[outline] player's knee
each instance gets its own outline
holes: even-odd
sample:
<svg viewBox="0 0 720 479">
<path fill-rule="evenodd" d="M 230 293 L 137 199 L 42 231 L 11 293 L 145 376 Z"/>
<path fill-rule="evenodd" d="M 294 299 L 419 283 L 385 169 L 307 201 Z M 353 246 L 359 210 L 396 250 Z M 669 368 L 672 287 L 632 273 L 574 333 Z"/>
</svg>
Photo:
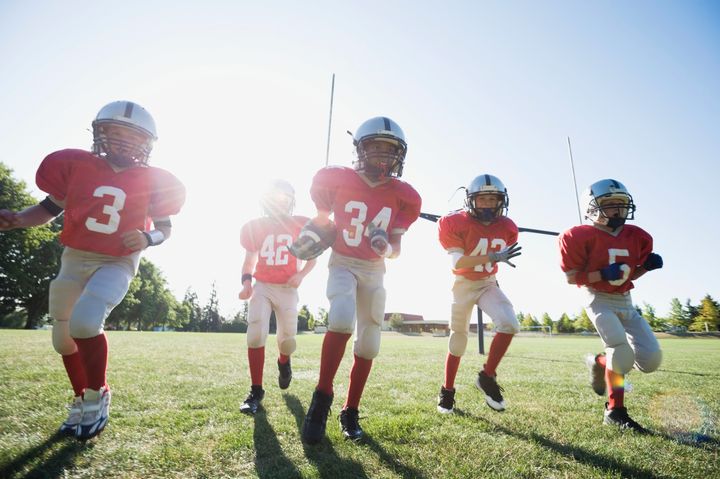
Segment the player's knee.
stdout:
<svg viewBox="0 0 720 479">
<path fill-rule="evenodd" d="M 635 367 L 640 371 L 644 373 L 649 373 L 654 371 L 658 369 L 662 361 L 662 350 L 655 350 L 657 351 L 645 352 L 640 352 L 636 353 L 635 362 Z"/>
<path fill-rule="evenodd" d="M 289 356 L 293 354 L 296 349 L 296 342 L 295 338 L 288 338 L 281 342 L 278 346 L 279 352 L 284 355 Z"/>
<path fill-rule="evenodd" d="M 77 347 L 69 332 L 69 321 L 58 321 L 56 320 L 53 325 L 52 334 L 52 341 L 53 347 L 57 353 L 64 356 L 73 354 L 77 351 Z"/>
<path fill-rule="evenodd" d="M 90 294 L 85 294 L 79 299 L 74 308 L 69 322 L 70 334 L 73 338 L 90 338 L 99 335 L 102 331 L 103 324 L 105 319 L 109 313 L 108 306 L 100 297 Z"/>
<path fill-rule="evenodd" d="M 635 354 L 629 344 L 624 343 L 613 347 L 606 348 L 607 358 L 607 367 L 618 374 L 627 374 L 632 369 L 635 362 Z"/>
<path fill-rule="evenodd" d="M 257 348 L 264 347 L 266 342 L 267 333 L 264 333 L 260 323 L 253 323 L 249 324 L 246 336 L 246 340 L 248 348 Z"/>
<path fill-rule="evenodd" d="M 373 292 L 371 303 L 370 311 L 370 315 L 373 322 L 378 325 L 381 325 L 384 318 L 385 307 L 386 297 L 386 293 L 384 288 L 379 288 Z"/>
<path fill-rule="evenodd" d="M 354 330 L 355 316 L 355 304 L 354 299 L 350 296 L 338 296 L 332 299 L 330 310 L 328 314 L 328 329 L 331 331 L 346 334 L 352 334 Z"/>
<path fill-rule="evenodd" d="M 376 325 L 368 325 L 363 331 L 361 335 L 356 342 L 354 350 L 354 353 L 358 356 L 365 359 L 374 359 L 379 354 L 380 346 L 380 327 Z"/>
<path fill-rule="evenodd" d="M 451 331 L 449 340 L 449 344 L 448 349 L 451 354 L 455 356 L 462 356 L 466 350 L 468 338 L 468 334 L 464 332 Z"/>
<path fill-rule="evenodd" d="M 501 319 L 495 323 L 497 333 L 498 332 L 515 335 L 520 332 L 520 325 L 515 315 L 510 317 L 506 317 Z"/>
</svg>

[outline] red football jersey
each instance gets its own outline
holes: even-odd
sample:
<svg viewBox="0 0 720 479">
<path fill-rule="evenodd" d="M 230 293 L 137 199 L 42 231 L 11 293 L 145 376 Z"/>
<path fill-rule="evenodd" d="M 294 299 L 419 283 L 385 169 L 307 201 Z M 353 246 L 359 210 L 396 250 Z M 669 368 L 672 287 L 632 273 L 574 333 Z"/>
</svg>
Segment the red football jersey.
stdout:
<svg viewBox="0 0 720 479">
<path fill-rule="evenodd" d="M 564 272 L 572 270 L 586 272 L 596 271 L 616 262 L 626 264 L 622 267 L 623 277 L 617 280 L 596 282 L 590 286 L 595 290 L 608 293 L 623 293 L 633 288 L 633 284 L 630 278 L 639 265 L 643 264 L 653 249 L 653 240 L 649 233 L 638 227 L 625 224 L 616 236 L 591 225 L 576 226 L 563 233 L 559 238 L 559 244 L 561 256 L 561 267 Z"/>
<path fill-rule="evenodd" d="M 380 258 L 370 247 L 368 236 L 368 226 L 372 223 L 384 229 L 391 235 L 404 233 L 419 216 L 421 205 L 421 198 L 414 188 L 407 183 L 394 177 L 381 184 L 370 186 L 354 169 L 338 166 L 322 168 L 315 176 L 311 188 L 311 196 L 318 209 L 332 211 L 338 234 L 332 249 L 339 254 L 365 260 L 379 260 Z"/>
<path fill-rule="evenodd" d="M 301 261 L 290 254 L 288 248 L 298 236 L 300 231 L 309 218 L 301 216 L 292 216 L 282 220 L 267 217 L 258 218 L 250 221 L 242 227 L 240 237 L 241 244 L 247 251 L 258 252 L 258 261 L 255 268 L 254 277 L 260 281 L 276 284 L 284 284 L 301 268 Z"/>
<path fill-rule="evenodd" d="M 461 249 L 464 256 L 482 256 L 494 251 L 499 251 L 517 242 L 518 236 L 518 228 L 512 220 L 506 217 L 501 217 L 487 225 L 482 223 L 470 215 L 465 210 L 454 212 L 440 218 L 438 222 L 439 241 L 445 250 Z M 497 263 L 488 262 L 471 268 L 452 269 L 454 274 L 463 276 L 471 280 L 478 280 L 496 274 L 498 268 Z"/>
<path fill-rule="evenodd" d="M 169 172 L 155 167 L 135 167 L 117 172 L 104 160 L 85 150 L 67 149 L 52 153 L 44 159 L 36 173 L 36 183 L 39 188 L 56 198 L 65 201 L 64 227 L 59 239 L 63 244 L 76 249 L 115 256 L 123 256 L 133 253 L 122 244 L 122 236 L 125 232 L 136 230 L 145 231 L 151 217 L 161 217 L 177 214 L 183 205 L 185 198 L 185 187 Z"/>
</svg>

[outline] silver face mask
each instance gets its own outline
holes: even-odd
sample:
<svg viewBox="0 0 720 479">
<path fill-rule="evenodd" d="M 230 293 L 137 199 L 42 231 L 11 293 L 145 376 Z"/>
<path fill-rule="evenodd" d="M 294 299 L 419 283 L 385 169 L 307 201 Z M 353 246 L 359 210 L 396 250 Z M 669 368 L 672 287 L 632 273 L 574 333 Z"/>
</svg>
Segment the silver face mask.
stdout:
<svg viewBox="0 0 720 479">
<path fill-rule="evenodd" d="M 123 167 L 127 167 L 136 164 L 146 164 L 153 147 L 154 142 L 157 138 L 157 133 L 155 123 L 151 115 L 142 107 L 135 103 L 127 101 L 117 101 L 104 106 L 98 113 L 92 124 L 93 132 L 93 151 L 96 155 L 106 158 L 114 164 Z M 105 126 L 114 125 L 130 129 L 141 134 L 146 140 L 137 143 L 123 140 L 106 135 Z"/>
<path fill-rule="evenodd" d="M 484 174 L 476 177 L 466 189 L 465 210 L 472 216 L 483 222 L 489 222 L 493 221 L 499 217 L 506 215 L 509 204 L 509 196 L 506 188 L 500 179 L 492 175 Z M 501 200 L 496 208 L 477 208 L 475 205 L 475 197 L 483 194 L 493 194 L 501 197 Z"/>
</svg>

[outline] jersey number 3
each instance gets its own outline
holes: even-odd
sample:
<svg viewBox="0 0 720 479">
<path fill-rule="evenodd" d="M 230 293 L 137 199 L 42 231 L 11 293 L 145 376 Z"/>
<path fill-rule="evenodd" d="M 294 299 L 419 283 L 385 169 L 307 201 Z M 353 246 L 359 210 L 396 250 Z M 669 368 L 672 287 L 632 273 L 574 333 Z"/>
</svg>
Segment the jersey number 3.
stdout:
<svg viewBox="0 0 720 479">
<path fill-rule="evenodd" d="M 105 196 L 109 196 L 113 198 L 112 204 L 103 206 L 103 214 L 107 215 L 107 218 L 103 218 L 104 222 L 92 217 L 88 217 L 84 225 L 91 231 L 109 235 L 115 233 L 118 229 L 120 221 L 120 216 L 119 212 L 124 208 L 126 197 L 126 193 L 122 190 L 118 188 L 110 186 L 99 186 L 93 193 L 94 197 L 102 198 Z"/>
</svg>

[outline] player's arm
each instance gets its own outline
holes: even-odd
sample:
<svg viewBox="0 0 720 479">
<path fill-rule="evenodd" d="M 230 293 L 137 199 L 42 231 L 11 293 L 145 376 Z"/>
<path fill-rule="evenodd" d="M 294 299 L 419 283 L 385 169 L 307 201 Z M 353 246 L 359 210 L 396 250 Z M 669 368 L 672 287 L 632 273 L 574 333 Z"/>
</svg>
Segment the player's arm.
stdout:
<svg viewBox="0 0 720 479">
<path fill-rule="evenodd" d="M 151 246 L 156 246 L 161 244 L 171 236 L 172 228 L 172 223 L 168 215 L 163 217 L 152 217 L 154 229 L 150 231 L 133 230 L 125 232 L 122 236 L 122 240 L 125 247 L 133 251 L 143 250 Z"/>
<path fill-rule="evenodd" d="M 0 210 L 0 231 L 8 231 L 14 229 L 31 227 L 41 225 L 47 223 L 62 213 L 64 209 L 64 201 L 60 201 L 50 195 L 38 204 L 27 208 L 19 212 L 15 212 L 4 209 Z"/>
<path fill-rule="evenodd" d="M 650 252 L 643 264 L 637 267 L 634 272 L 631 279 L 633 280 L 637 279 L 642 276 L 647 272 L 652 270 L 659 269 L 663 267 L 663 261 L 662 257 L 658 254 Z"/>
<path fill-rule="evenodd" d="M 464 255 L 462 249 L 452 249 L 448 251 L 453 265 L 453 269 L 461 269 L 472 268 L 480 264 L 504 262 L 515 268 L 515 265 L 509 260 L 522 254 L 521 251 L 522 247 L 515 243 L 496 252 L 491 252 L 486 255 L 472 256 Z"/>
<path fill-rule="evenodd" d="M 288 279 L 287 284 L 292 287 L 298 288 L 304 279 L 316 265 L 316 259 L 310 259 L 312 260 L 305 261 L 303 266 L 301 269 Z"/>
<path fill-rule="evenodd" d="M 242 268 L 242 274 L 241 279 L 242 285 L 242 289 L 238 296 L 240 300 L 248 300 L 252 295 L 253 290 L 252 283 L 253 278 L 252 274 L 257 263 L 259 255 L 258 251 L 252 251 L 246 250 L 245 256 Z"/>
<path fill-rule="evenodd" d="M 566 278 L 568 283 L 582 286 L 604 281 L 611 281 L 621 279 L 624 273 L 623 274 L 622 266 L 626 263 L 612 263 L 606 267 L 598 270 L 589 272 L 572 270 L 566 272 Z"/>
</svg>

